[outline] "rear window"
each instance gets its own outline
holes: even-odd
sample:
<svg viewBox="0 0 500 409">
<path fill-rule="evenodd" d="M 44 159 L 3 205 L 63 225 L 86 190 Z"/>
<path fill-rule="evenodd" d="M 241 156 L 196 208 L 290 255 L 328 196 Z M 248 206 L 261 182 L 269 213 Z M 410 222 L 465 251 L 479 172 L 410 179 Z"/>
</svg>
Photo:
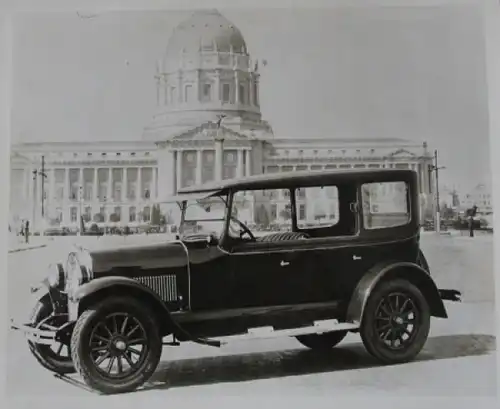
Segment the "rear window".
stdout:
<svg viewBox="0 0 500 409">
<path fill-rule="evenodd" d="M 377 229 L 401 226 L 409 223 L 410 219 L 410 208 L 408 200 L 408 185 L 404 182 L 383 182 L 381 183 L 371 183 L 362 185 L 363 218 L 365 229 Z"/>
</svg>

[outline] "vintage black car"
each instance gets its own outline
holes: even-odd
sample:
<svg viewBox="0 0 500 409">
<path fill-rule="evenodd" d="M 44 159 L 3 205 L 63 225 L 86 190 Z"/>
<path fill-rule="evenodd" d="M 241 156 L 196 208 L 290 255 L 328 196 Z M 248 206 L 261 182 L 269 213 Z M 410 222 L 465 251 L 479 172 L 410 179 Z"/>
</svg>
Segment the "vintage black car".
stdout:
<svg viewBox="0 0 500 409">
<path fill-rule="evenodd" d="M 253 176 L 181 189 L 169 202 L 177 207 L 179 215 L 179 233 L 173 240 L 104 250 L 74 249 L 64 261 L 53 265 L 44 285 L 32 290 L 42 292 L 30 322 L 25 324 L 12 322 L 12 327 L 25 332 L 32 353 L 42 366 L 58 374 L 78 372 L 89 387 L 106 394 L 132 391 L 146 382 L 158 365 L 164 345 L 175 346 L 188 341 L 218 347 L 232 341 L 249 338 L 294 337 L 308 348 L 324 350 L 334 347 L 350 332 L 359 333 L 367 350 L 383 364 L 403 363 L 414 359 L 426 342 L 430 327 L 430 317 L 448 318 L 443 300 L 460 301 L 460 293 L 455 290 L 439 290 L 432 279 L 427 262 L 420 249 L 419 203 L 417 174 L 410 170 L 381 169 L 319 172 L 300 172 Z M 283 220 L 281 231 L 253 231 L 248 227 L 275 224 Z"/>
</svg>

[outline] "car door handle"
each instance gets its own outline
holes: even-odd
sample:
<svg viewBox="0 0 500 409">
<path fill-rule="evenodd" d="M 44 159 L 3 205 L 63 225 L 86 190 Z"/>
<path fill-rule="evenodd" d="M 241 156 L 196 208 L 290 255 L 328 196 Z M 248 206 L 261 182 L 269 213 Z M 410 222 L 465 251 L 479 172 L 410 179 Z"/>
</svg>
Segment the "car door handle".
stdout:
<svg viewBox="0 0 500 409">
<path fill-rule="evenodd" d="M 362 258 L 362 257 L 355 255 L 353 255 L 353 260 L 361 260 Z"/>
<path fill-rule="evenodd" d="M 283 260 L 280 262 L 280 265 L 281 267 L 288 266 L 290 263 Z"/>
</svg>

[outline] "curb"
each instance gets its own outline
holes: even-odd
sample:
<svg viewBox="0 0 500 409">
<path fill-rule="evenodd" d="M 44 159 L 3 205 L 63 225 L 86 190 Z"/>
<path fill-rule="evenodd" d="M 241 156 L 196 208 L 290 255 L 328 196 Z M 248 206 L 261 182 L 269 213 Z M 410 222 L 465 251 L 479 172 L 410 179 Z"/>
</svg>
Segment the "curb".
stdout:
<svg viewBox="0 0 500 409">
<path fill-rule="evenodd" d="M 28 247 L 22 248 L 12 249 L 8 251 L 9 255 L 11 253 L 15 253 L 24 251 L 36 249 L 43 248 L 47 246 L 47 244 L 42 244 L 38 245 L 33 245 Z"/>
</svg>

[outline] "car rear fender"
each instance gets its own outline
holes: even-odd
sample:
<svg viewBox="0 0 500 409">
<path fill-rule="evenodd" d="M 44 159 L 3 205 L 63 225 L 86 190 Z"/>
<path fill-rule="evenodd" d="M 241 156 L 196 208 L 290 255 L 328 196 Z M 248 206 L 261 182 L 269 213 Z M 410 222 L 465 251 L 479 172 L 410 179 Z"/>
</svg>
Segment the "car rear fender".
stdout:
<svg viewBox="0 0 500 409">
<path fill-rule="evenodd" d="M 438 289 L 433 280 L 426 270 L 416 264 L 409 262 L 388 262 L 379 264 L 370 269 L 362 278 L 359 282 L 354 291 L 348 306 L 346 318 L 347 322 L 361 322 L 366 304 L 368 299 L 375 288 L 380 282 L 395 279 L 403 279 L 407 280 L 416 286 L 422 293 L 429 304 L 431 315 L 435 317 L 444 318 L 448 317 L 446 310 Z"/>
</svg>

